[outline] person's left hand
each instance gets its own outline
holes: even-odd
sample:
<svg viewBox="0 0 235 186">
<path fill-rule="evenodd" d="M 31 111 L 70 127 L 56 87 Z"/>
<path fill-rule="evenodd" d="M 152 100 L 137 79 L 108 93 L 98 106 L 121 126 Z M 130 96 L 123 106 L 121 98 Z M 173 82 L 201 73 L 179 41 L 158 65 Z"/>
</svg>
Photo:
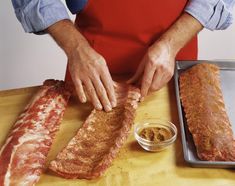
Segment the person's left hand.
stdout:
<svg viewBox="0 0 235 186">
<path fill-rule="evenodd" d="M 141 93 L 142 101 L 146 95 L 147 95 L 149 91 L 155 91 L 161 89 L 172 77 L 174 73 L 175 59 L 175 52 L 173 48 L 166 42 L 162 41 L 159 41 L 155 43 L 150 47 L 140 63 L 136 72 L 132 78 L 128 80 L 128 84 L 129 83 L 141 82 Z"/>
</svg>

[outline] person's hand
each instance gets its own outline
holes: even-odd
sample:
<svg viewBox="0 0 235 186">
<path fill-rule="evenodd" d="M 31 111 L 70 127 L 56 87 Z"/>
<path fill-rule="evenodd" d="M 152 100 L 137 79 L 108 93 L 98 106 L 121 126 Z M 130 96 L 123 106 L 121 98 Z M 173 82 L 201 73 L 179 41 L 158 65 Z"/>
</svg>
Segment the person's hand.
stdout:
<svg viewBox="0 0 235 186">
<path fill-rule="evenodd" d="M 146 95 L 147 95 L 149 91 L 155 91 L 161 89 L 172 77 L 174 73 L 175 58 L 175 54 L 174 50 L 169 44 L 165 42 L 159 41 L 150 47 L 140 63 L 136 72 L 132 78 L 128 80 L 128 83 L 134 83 L 140 81 L 141 85 L 141 93 L 142 101 Z"/>
<path fill-rule="evenodd" d="M 87 101 L 86 93 L 89 97 L 89 98 L 96 109 L 101 110 L 104 108 L 105 111 L 111 111 L 116 105 L 116 99 L 114 89 L 114 84 L 110 74 L 104 58 L 93 49 L 88 44 L 84 44 L 84 45 L 74 50 L 68 55 L 69 61 L 68 60 L 70 74 L 74 84 L 79 100 L 83 103 Z"/>
</svg>

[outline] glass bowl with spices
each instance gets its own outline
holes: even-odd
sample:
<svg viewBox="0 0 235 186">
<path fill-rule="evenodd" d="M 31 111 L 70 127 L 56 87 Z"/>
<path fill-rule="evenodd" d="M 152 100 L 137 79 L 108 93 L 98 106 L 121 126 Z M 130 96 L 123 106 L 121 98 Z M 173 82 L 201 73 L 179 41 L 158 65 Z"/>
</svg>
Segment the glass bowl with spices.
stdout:
<svg viewBox="0 0 235 186">
<path fill-rule="evenodd" d="M 135 125 L 134 134 L 136 139 L 142 148 L 148 151 L 159 151 L 163 150 L 172 144 L 176 140 L 177 134 L 177 129 L 175 125 L 168 121 L 158 120 L 153 123 L 148 122 L 144 123 L 137 124 Z"/>
</svg>

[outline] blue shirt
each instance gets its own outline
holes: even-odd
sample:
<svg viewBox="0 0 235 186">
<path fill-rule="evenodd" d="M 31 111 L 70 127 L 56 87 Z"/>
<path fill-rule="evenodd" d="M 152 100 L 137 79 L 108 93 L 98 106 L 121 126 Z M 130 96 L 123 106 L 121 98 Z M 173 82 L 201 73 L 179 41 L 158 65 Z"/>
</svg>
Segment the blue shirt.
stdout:
<svg viewBox="0 0 235 186">
<path fill-rule="evenodd" d="M 44 30 L 53 24 L 61 20 L 66 19 L 70 19 L 65 7 L 63 3 L 59 0 L 12 0 L 13 8 L 14 6 L 16 16 L 21 23 L 25 31 L 25 32 L 34 33 L 40 32 Z M 235 3 L 235 0 L 189 0 L 189 1 L 184 11 L 188 13 L 198 20 L 205 28 L 212 30 L 219 30 L 226 29 L 232 22 L 232 9 Z M 86 4 L 88 0 L 66 0 L 66 3 L 70 11 L 75 14 L 82 10 Z"/>
</svg>

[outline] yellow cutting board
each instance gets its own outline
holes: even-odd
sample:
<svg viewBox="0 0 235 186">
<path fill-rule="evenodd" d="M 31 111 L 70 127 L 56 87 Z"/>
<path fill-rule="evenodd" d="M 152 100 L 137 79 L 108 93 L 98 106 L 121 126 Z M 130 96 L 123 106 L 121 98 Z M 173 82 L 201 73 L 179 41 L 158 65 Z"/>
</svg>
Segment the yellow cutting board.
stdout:
<svg viewBox="0 0 235 186">
<path fill-rule="evenodd" d="M 175 144 L 161 152 L 153 153 L 144 151 L 138 144 L 134 138 L 133 131 L 133 127 L 130 136 L 111 166 L 102 177 L 95 180 L 85 180 L 73 179 L 75 180 L 64 179 L 55 175 L 48 171 L 43 174 L 37 186 L 73 186 L 77 185 L 82 186 L 92 185 L 109 186 L 149 186 L 153 185 L 162 186 L 235 186 L 235 171 L 230 169 L 200 168 L 192 168 L 184 162 L 180 134 L 179 133 Z M 179 131 L 179 125 L 174 91 L 173 82 L 159 91 L 148 96 L 143 103 L 140 103 L 136 116 L 135 123 L 146 121 L 153 121 L 158 118 L 171 121 L 176 125 Z M 0 92 L 0 147 L 2 146 L 12 125 L 21 111 L 38 88 L 39 87 L 32 87 L 13 90 L 9 90 Z M 73 97 L 70 101 L 60 128 L 48 157 L 48 164 L 76 133 L 78 129 L 89 114 L 92 108 L 90 104 L 81 104 Z"/>
</svg>

